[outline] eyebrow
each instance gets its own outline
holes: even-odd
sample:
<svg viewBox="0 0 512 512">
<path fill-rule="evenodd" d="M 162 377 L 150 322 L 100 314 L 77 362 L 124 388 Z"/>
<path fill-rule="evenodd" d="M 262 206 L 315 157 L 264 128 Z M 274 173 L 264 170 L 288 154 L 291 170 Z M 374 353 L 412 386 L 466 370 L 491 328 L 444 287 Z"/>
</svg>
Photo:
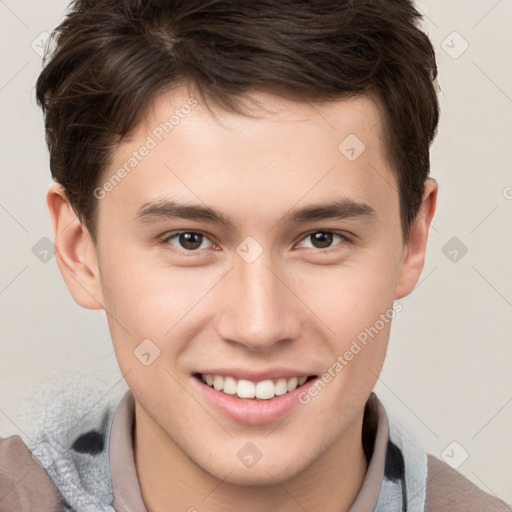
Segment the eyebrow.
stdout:
<svg viewBox="0 0 512 512">
<path fill-rule="evenodd" d="M 207 206 L 201 205 L 185 205 L 169 199 L 164 199 L 157 201 L 144 203 L 138 210 L 134 219 L 139 222 L 146 223 L 163 220 L 174 219 L 196 220 L 209 223 L 222 225 L 230 230 L 234 230 L 234 223 L 231 217 L 225 215 Z M 294 209 L 286 213 L 283 218 L 286 223 L 293 224 L 299 224 L 307 222 L 329 220 L 341 220 L 353 217 L 360 217 L 375 218 L 377 214 L 376 210 L 368 204 L 347 198 L 342 198 L 333 202 L 310 205 L 306 207 Z"/>
<path fill-rule="evenodd" d="M 285 221 L 293 224 L 297 224 L 314 221 L 333 220 L 341 220 L 352 217 L 359 217 L 376 218 L 377 214 L 376 210 L 368 204 L 347 198 L 342 198 L 336 201 L 324 204 L 312 205 L 299 209 L 292 210 L 285 215 Z"/>
</svg>

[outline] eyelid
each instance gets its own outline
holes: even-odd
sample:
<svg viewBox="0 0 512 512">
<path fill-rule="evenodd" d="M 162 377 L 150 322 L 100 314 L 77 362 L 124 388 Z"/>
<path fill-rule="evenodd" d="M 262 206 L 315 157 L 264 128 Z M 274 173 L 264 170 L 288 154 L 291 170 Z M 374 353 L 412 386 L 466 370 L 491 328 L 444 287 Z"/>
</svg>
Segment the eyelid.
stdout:
<svg viewBox="0 0 512 512">
<path fill-rule="evenodd" d="M 342 237 L 345 241 L 333 246 L 322 249 L 320 248 L 308 248 L 321 253 L 326 253 L 336 249 L 337 245 L 345 245 L 348 243 L 352 243 L 352 236 L 344 231 L 333 229 L 315 229 L 303 234 L 300 238 L 298 244 L 313 234 L 320 232 L 325 233 L 330 233 Z M 169 240 L 177 235 L 184 233 L 193 233 L 201 235 L 208 240 L 215 246 L 215 242 L 211 240 L 210 235 L 204 232 L 197 230 L 189 230 L 183 229 L 169 232 L 158 238 L 160 243 L 170 245 Z M 204 249 L 199 250 L 199 249 L 188 251 L 179 249 L 179 248 L 172 246 L 172 250 L 181 254 L 192 255 L 200 254 Z"/>
<path fill-rule="evenodd" d="M 169 242 L 174 236 L 184 233 L 192 233 L 201 235 L 209 241 L 214 247 L 216 244 L 212 239 L 211 241 L 210 235 L 198 230 L 192 230 L 182 229 L 168 232 L 158 238 L 158 242 L 173 247 L 170 249 L 180 254 L 189 255 L 187 256 L 200 254 L 205 249 L 188 250 L 180 249 L 177 247 L 172 246 Z"/>
<path fill-rule="evenodd" d="M 326 253 L 332 250 L 336 250 L 336 247 L 340 245 L 345 245 L 353 242 L 352 236 L 344 231 L 333 229 L 325 229 L 319 228 L 321 229 L 315 229 L 304 234 L 299 240 L 300 243 L 310 236 L 315 233 L 321 232 L 324 233 L 330 233 L 341 237 L 345 240 L 340 243 L 324 249 L 314 248 L 308 248 L 318 252 L 322 252 Z"/>
</svg>

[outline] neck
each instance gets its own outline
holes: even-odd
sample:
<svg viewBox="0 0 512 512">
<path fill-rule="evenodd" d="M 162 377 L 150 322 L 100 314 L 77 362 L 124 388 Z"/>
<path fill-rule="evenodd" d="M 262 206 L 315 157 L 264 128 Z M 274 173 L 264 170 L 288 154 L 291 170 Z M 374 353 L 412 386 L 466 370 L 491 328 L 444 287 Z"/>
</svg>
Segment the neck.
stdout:
<svg viewBox="0 0 512 512">
<path fill-rule="evenodd" d="M 249 512 L 273 511 L 288 512 L 347 512 L 359 492 L 367 470 L 367 463 L 362 444 L 363 411 L 333 443 L 304 470 L 285 482 L 276 481 L 268 485 L 241 486 L 228 483 L 209 474 L 191 460 L 145 413 L 136 403 L 135 415 L 134 450 L 135 462 L 143 500 L 149 512 L 168 512 L 171 502 L 174 510 L 220 512 L 239 509 Z"/>
</svg>

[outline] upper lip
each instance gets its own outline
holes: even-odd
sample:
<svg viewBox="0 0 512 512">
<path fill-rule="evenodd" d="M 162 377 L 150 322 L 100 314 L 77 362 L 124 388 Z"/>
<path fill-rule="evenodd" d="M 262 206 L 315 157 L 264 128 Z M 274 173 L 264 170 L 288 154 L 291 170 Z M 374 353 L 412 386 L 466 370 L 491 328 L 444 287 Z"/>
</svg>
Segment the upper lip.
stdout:
<svg viewBox="0 0 512 512">
<path fill-rule="evenodd" d="M 300 370 L 282 367 L 257 371 L 253 369 L 246 369 L 238 367 L 239 368 L 220 368 L 200 370 L 197 373 L 204 375 L 210 375 L 231 376 L 238 380 L 243 379 L 249 380 L 255 382 L 259 382 L 265 380 L 270 380 L 282 378 L 290 379 L 294 377 L 300 378 L 299 377 L 316 375 L 316 373 L 305 370 Z"/>
</svg>

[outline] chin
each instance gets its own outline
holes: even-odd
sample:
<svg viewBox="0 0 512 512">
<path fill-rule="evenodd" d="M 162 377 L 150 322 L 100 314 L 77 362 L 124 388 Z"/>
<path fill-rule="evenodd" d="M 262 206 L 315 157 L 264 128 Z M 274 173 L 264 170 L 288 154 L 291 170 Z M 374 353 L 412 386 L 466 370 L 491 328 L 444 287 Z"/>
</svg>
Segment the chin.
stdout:
<svg viewBox="0 0 512 512">
<path fill-rule="evenodd" d="M 214 474 L 217 478 L 227 483 L 238 486 L 249 487 L 255 487 L 271 485 L 276 485 L 278 482 L 283 483 L 292 478 L 297 474 L 297 472 L 291 471 L 289 467 L 278 468 L 272 467 L 269 469 L 261 466 L 258 471 L 255 467 L 248 469 L 240 469 L 234 470 L 231 467 L 231 472 L 228 477 L 224 474 Z"/>
<path fill-rule="evenodd" d="M 234 459 L 230 457 L 225 459 L 222 464 L 218 464 L 219 459 L 211 459 L 201 468 L 214 477 L 229 484 L 240 486 L 255 486 L 276 485 L 278 482 L 283 483 L 293 478 L 307 466 L 307 462 L 302 460 L 303 467 L 299 465 L 299 461 L 292 461 L 284 454 L 281 456 L 275 454 L 266 456 L 266 462 L 264 454 L 254 465 L 246 467 L 240 462 L 238 458 Z"/>
</svg>

